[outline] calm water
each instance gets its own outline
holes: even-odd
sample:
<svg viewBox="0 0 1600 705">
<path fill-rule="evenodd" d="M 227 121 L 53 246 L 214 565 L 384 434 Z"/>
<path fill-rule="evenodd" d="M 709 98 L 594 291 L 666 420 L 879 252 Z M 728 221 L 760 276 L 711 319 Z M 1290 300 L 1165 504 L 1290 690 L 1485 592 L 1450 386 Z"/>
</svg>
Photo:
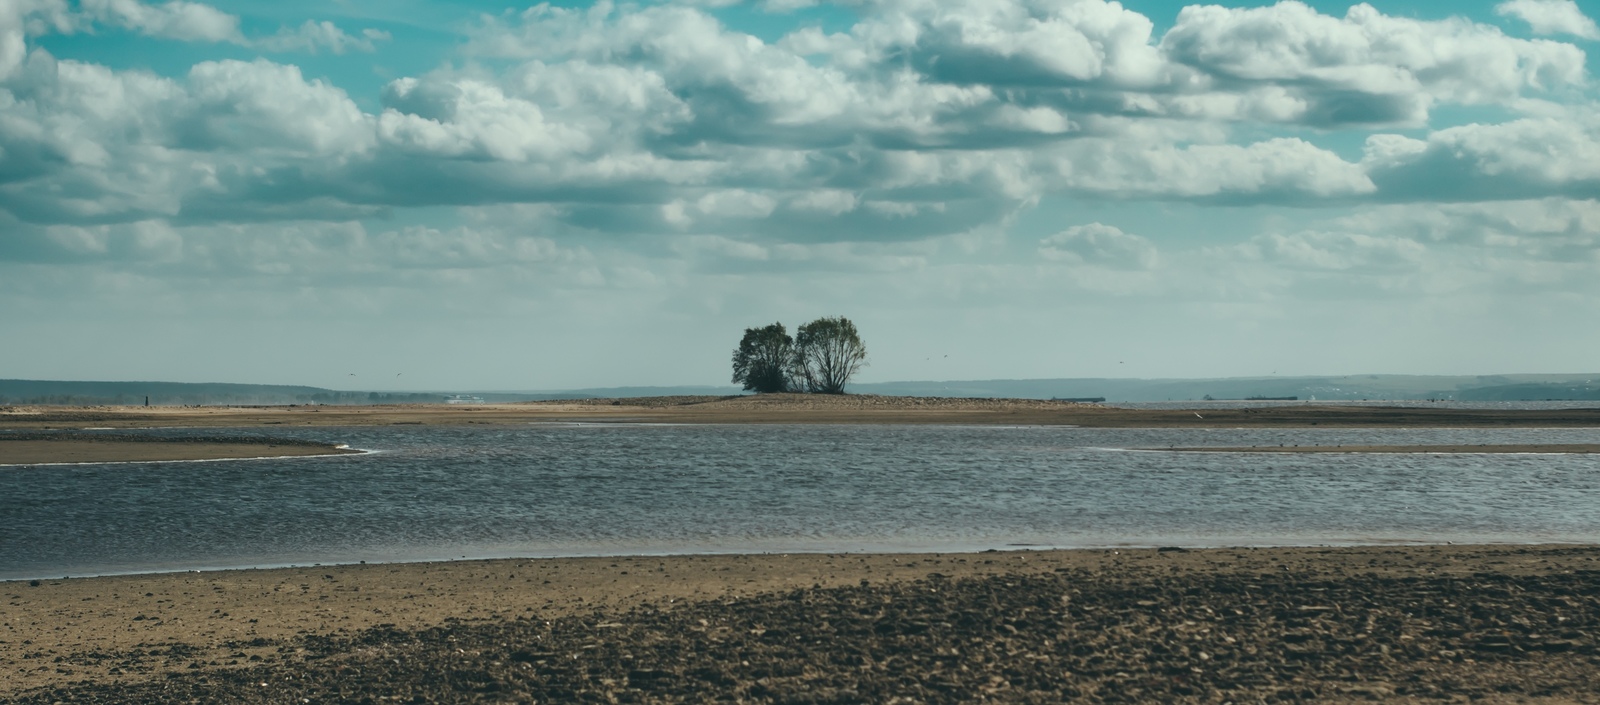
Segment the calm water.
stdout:
<svg viewBox="0 0 1600 705">
<path fill-rule="evenodd" d="M 510 556 L 721 551 L 969 550 L 1023 545 L 1058 546 L 1292 544 L 1466 541 L 1594 541 L 1600 538 L 1600 457 L 1570 455 L 1269 455 L 1130 451 L 1125 448 L 1212 445 L 1600 442 L 1600 430 L 1145 430 L 993 427 L 536 425 L 527 427 L 270 429 L 270 433 L 350 443 L 378 454 L 310 459 L 0 468 L 0 579 L 243 566 Z M 206 431 L 154 431 L 165 436 Z"/>
</svg>

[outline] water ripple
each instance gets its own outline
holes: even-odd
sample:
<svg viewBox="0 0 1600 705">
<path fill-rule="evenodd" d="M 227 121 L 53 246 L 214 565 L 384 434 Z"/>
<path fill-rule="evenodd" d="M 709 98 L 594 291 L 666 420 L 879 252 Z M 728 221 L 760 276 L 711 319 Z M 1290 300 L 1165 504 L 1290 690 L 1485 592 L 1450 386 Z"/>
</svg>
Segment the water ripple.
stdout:
<svg viewBox="0 0 1600 705">
<path fill-rule="evenodd" d="M 1595 429 L 1098 429 L 1033 427 L 540 425 L 532 427 L 267 429 L 263 433 L 345 443 L 383 452 L 364 456 L 272 459 L 238 463 L 151 463 L 40 468 L 0 468 L 0 579 L 220 567 L 503 556 L 783 550 L 959 550 L 1017 545 L 1064 546 L 1356 543 L 1451 541 L 1588 541 L 1600 533 L 1600 479 L 1595 455 L 1443 455 L 1132 453 L 1114 449 L 1180 446 L 1600 443 Z M 205 431 L 161 430 L 152 434 L 179 436 Z"/>
</svg>

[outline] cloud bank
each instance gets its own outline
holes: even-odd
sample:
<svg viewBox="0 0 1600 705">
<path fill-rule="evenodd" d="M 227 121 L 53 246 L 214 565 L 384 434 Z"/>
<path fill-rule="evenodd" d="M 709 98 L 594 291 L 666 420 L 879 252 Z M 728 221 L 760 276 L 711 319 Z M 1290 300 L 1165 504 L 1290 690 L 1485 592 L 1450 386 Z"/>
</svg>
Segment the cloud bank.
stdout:
<svg viewBox="0 0 1600 705">
<path fill-rule="evenodd" d="M 228 275 L 324 295 L 342 289 L 382 311 L 407 298 L 392 287 L 467 287 L 481 306 L 498 290 L 536 291 L 547 302 L 577 291 L 656 291 L 652 305 L 726 313 L 749 276 L 774 276 L 840 300 L 866 297 L 909 308 L 937 300 L 975 306 L 1093 296 L 1248 303 L 1336 286 L 1365 295 L 1374 276 L 1389 290 L 1432 296 L 1485 280 L 1530 289 L 1573 282 L 1572 262 L 1593 260 L 1593 206 L 1600 193 L 1600 111 L 1584 45 L 1600 34 L 1572 0 L 1509 0 L 1493 9 L 1512 23 L 1356 5 L 1337 15 L 1291 0 L 1260 7 L 1192 6 L 1158 19 L 1105 0 L 874 0 L 842 6 L 769 2 L 770 11 L 834 12 L 835 23 L 798 19 L 764 39 L 737 28 L 717 3 L 547 5 L 463 18 L 448 59 L 432 70 L 388 77 L 374 90 L 307 67 L 306 58 L 358 62 L 367 75 L 385 69 L 396 35 L 315 18 L 259 34 L 239 17 L 198 2 L 15 0 L 0 9 L 0 267 L 11 267 L 10 295 L 49 298 L 69 271 L 98 271 L 99 286 L 170 291 Z M 48 37 L 117 34 L 230 50 L 164 74 L 51 53 Z M 1159 225 L 1144 213 L 1185 213 Z M 1217 223 L 1247 213 L 1235 233 Z"/>
</svg>

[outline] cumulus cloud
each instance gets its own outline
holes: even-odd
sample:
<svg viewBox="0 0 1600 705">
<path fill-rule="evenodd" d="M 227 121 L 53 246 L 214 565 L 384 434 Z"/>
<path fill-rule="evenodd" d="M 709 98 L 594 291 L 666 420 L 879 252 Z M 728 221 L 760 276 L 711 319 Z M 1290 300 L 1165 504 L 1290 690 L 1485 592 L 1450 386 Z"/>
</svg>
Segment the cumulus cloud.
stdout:
<svg viewBox="0 0 1600 705">
<path fill-rule="evenodd" d="M 38 50 L 2 91 L 0 147 L 9 158 L 0 161 L 0 207 L 30 221 L 63 223 L 139 220 L 155 215 L 192 216 L 192 206 L 210 199 L 238 199 L 241 183 L 260 189 L 291 187 L 293 174 L 277 171 L 290 164 L 327 171 L 374 145 L 373 118 L 362 113 L 344 92 L 319 80 L 306 81 L 297 68 L 260 60 L 253 62 L 223 61 L 198 63 L 181 81 L 136 71 L 118 72 L 97 65 L 57 60 Z M 251 207 L 247 198 L 224 209 L 246 217 Z M 326 193 L 299 193 L 293 200 L 312 201 Z"/>
<path fill-rule="evenodd" d="M 1600 28 L 1593 19 L 1585 15 L 1574 0 L 1509 0 L 1496 6 L 1495 10 L 1499 15 L 1514 17 L 1527 23 L 1535 33 L 1544 35 L 1565 34 L 1591 40 L 1600 40 Z"/>
<path fill-rule="evenodd" d="M 1097 85 L 1131 88 L 1155 87 L 1172 81 L 1171 68 L 1151 43 L 1152 21 L 1116 3 L 1097 0 L 1070 3 L 970 1 L 937 3 L 890 3 L 894 10 L 879 18 L 866 34 L 881 37 L 880 51 L 891 47 L 936 81 L 974 84 L 1068 86 Z"/>
<path fill-rule="evenodd" d="M 140 0 L 83 0 L 74 6 L 63 0 L 12 0 L 0 8 L 0 78 L 4 77 L 7 66 L 19 62 L 26 35 L 90 33 L 101 27 L 113 27 L 152 37 L 190 42 L 228 43 L 276 52 L 294 52 L 343 54 L 350 51 L 373 52 L 377 44 L 392 39 L 386 31 L 368 28 L 353 36 L 331 22 L 308 20 L 299 26 L 281 28 L 276 34 L 254 38 L 245 36 L 240 29 L 240 18 L 204 3 L 176 0 L 163 3 L 151 3 Z"/>
<path fill-rule="evenodd" d="M 28 52 L 28 37 L 54 32 L 69 32 L 74 28 L 76 21 L 65 0 L 9 0 L 0 4 L 0 81 L 3 81 L 21 66 Z"/>
<path fill-rule="evenodd" d="M 1345 161 L 1335 154 L 1297 138 L 1276 138 L 1246 145 L 1206 144 L 1185 146 L 1129 144 L 1115 140 L 1074 143 L 1042 156 L 1053 161 L 1056 172 L 1054 183 L 1067 190 L 1123 198 L 1166 198 L 1223 202 L 1340 200 L 1372 194 L 1377 188 L 1359 166 Z"/>
<path fill-rule="evenodd" d="M 148 4 L 135 0 L 81 0 L 80 5 L 85 16 L 97 22 L 127 29 L 151 36 L 197 42 L 224 42 L 245 43 L 239 28 L 239 18 L 202 3 L 175 0 L 162 4 Z"/>
<path fill-rule="evenodd" d="M 1116 227 L 1095 222 L 1071 227 L 1039 241 L 1038 253 L 1047 260 L 1079 264 L 1099 265 L 1119 269 L 1153 269 L 1158 261 L 1158 249 L 1145 238 L 1123 231 Z"/>
<path fill-rule="evenodd" d="M 392 106 L 378 118 L 378 135 L 386 143 L 417 155 L 516 162 L 554 159 L 589 150 L 589 136 L 574 127 L 547 120 L 540 106 L 530 101 L 506 95 L 499 87 L 472 80 L 425 86 L 413 79 L 400 79 L 385 88 L 385 99 Z M 422 112 L 401 112 L 401 107 Z"/>
<path fill-rule="evenodd" d="M 1212 5 L 1189 6 L 1180 12 L 1176 25 L 1160 40 L 1166 56 L 1224 82 L 1269 83 L 1294 89 L 1306 103 L 1306 121 L 1322 125 L 1414 122 L 1423 115 L 1422 98 L 1472 104 L 1501 102 L 1533 90 L 1581 84 L 1584 79 L 1585 53 L 1570 45 L 1540 40 L 1529 41 L 1505 36 L 1496 28 L 1459 19 L 1424 21 L 1385 15 L 1366 3 L 1352 6 L 1342 18 L 1324 15 L 1302 3 L 1291 0 L 1260 8 L 1228 8 Z"/>
<path fill-rule="evenodd" d="M 1468 20 L 1423 21 L 1387 16 L 1363 4 L 1336 18 L 1292 1 L 1254 9 L 1188 7 L 1162 37 L 1144 15 L 1104 1 L 976 0 L 953 3 L 888 1 L 861 6 L 861 21 L 841 34 L 803 28 L 773 43 L 730 29 L 702 10 L 681 5 L 538 7 L 485 19 L 465 51 L 498 61 L 393 80 L 381 90 L 381 109 L 368 113 L 337 86 L 275 61 L 208 61 L 175 79 L 25 53 L 30 36 L 64 6 L 43 0 L 0 8 L 0 208 L 26 221 L 78 225 L 168 217 L 183 223 L 272 220 L 309 214 L 348 219 L 411 206 L 534 203 L 557 206 L 551 218 L 576 232 L 764 238 L 794 243 L 926 239 L 1001 224 L 1043 199 L 1058 196 L 1239 204 L 1584 197 L 1594 192 L 1595 120 L 1554 117 L 1373 137 L 1359 163 L 1287 130 L 1418 123 L 1438 104 L 1520 99 L 1583 81 L 1582 52 L 1567 43 L 1515 39 Z M 193 4 L 100 0 L 84 6 L 103 22 L 174 36 L 238 42 L 236 21 L 219 20 Z M 332 53 L 370 50 L 380 34 L 350 35 L 329 22 L 309 22 L 264 41 L 263 46 Z"/>
<path fill-rule="evenodd" d="M 1494 125 L 1471 124 L 1438 130 L 1419 140 L 1396 135 L 1376 135 L 1368 139 L 1363 166 L 1385 199 L 1456 201 L 1527 199 L 1543 196 L 1600 197 L 1600 120 L 1591 113 L 1587 117 L 1551 118 L 1527 118 Z"/>
<path fill-rule="evenodd" d="M 259 60 L 249 63 L 237 61 L 204 62 L 193 67 L 188 75 L 185 124 L 193 129 L 180 137 L 201 148 L 229 148 L 236 150 L 280 149 L 308 157 L 324 157 L 363 152 L 372 146 L 372 120 L 357 107 L 343 91 L 319 79 L 306 81 L 298 67 Z"/>
</svg>

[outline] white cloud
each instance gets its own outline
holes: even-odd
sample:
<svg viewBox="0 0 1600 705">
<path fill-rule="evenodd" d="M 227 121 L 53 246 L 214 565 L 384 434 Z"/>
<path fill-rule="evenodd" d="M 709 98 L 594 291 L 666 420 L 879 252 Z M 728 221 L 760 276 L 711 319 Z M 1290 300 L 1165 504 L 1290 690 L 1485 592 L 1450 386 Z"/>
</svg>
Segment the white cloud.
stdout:
<svg viewBox="0 0 1600 705">
<path fill-rule="evenodd" d="M 1396 200 L 1432 200 L 1455 201 L 1524 199 L 1552 195 L 1600 198 L 1600 119 L 1594 112 L 1582 117 L 1581 113 L 1565 118 L 1527 118 L 1494 125 L 1472 124 L 1437 130 L 1421 141 L 1394 135 L 1377 135 L 1369 138 L 1363 166 L 1386 198 Z"/>
<path fill-rule="evenodd" d="M 1100 265 L 1112 268 L 1144 270 L 1153 269 L 1159 261 L 1158 249 L 1145 238 L 1122 231 L 1118 227 L 1097 223 L 1073 226 L 1039 241 L 1038 252 L 1045 259 L 1076 264 Z"/>
<path fill-rule="evenodd" d="M 1403 238 L 1344 232 L 1310 232 L 1287 234 L 1270 233 L 1255 238 L 1241 249 L 1249 255 L 1277 265 L 1318 270 L 1360 270 L 1364 272 L 1414 268 L 1422 262 L 1428 249 L 1419 242 Z"/>
<path fill-rule="evenodd" d="M 936 80 L 962 83 L 1069 86 L 1094 84 L 1133 88 L 1157 86 L 1171 81 L 1170 68 L 1151 43 L 1152 21 L 1114 2 L 1094 0 L 1067 3 L 1020 1 L 969 0 L 961 2 L 926 3 L 922 2 L 887 3 L 888 11 L 872 19 L 862 33 L 877 40 L 880 49 L 902 54 Z"/>
<path fill-rule="evenodd" d="M 239 18 L 220 11 L 206 4 L 176 0 L 157 5 L 144 3 L 137 0 L 81 0 L 80 4 L 84 14 L 98 22 L 136 31 L 147 35 L 189 41 L 246 43 L 239 30 Z"/>
<path fill-rule="evenodd" d="M 385 143 L 419 155 L 518 162 L 555 159 L 563 156 L 587 151 L 591 146 L 588 136 L 574 128 L 547 120 L 539 105 L 529 101 L 507 96 L 499 87 L 472 80 L 459 80 L 445 84 L 425 86 L 414 79 L 401 79 L 390 84 L 384 91 L 389 104 L 411 107 L 424 114 L 402 112 L 393 108 L 385 110 L 378 120 L 378 134 Z"/>
<path fill-rule="evenodd" d="M 1363 4 L 1336 18 L 1292 2 L 1257 9 L 1189 8 L 1165 37 L 1156 38 L 1150 20 L 1115 3 L 1014 0 L 927 3 L 899 0 L 862 6 L 861 21 L 842 34 L 803 29 L 773 44 L 733 30 L 693 7 L 597 5 L 580 11 L 542 6 L 485 20 L 468 53 L 516 58 L 393 80 L 382 91 L 382 110 L 370 114 L 328 80 L 308 79 L 294 66 L 262 60 L 202 62 L 181 80 L 52 59 L 40 49 L 32 60 L 14 59 L 0 94 L 0 207 L 32 222 L 78 224 L 168 216 L 190 222 L 369 215 L 385 209 L 429 205 L 552 204 L 561 225 L 582 233 L 694 234 L 800 243 L 921 240 L 1002 224 L 1041 200 L 1058 196 L 1242 204 L 1521 198 L 1592 193 L 1596 126 L 1576 109 L 1564 118 L 1539 88 L 1582 79 L 1581 51 L 1565 43 L 1517 40 L 1467 20 L 1428 22 L 1386 16 Z M 1437 105 L 1495 96 L 1525 101 L 1535 93 L 1551 117 L 1372 138 L 1360 164 L 1292 133 L 1296 125 L 1329 129 L 1383 122 L 1418 123 Z M 367 47 L 331 23 L 310 22 L 271 41 L 311 51 L 358 51 Z M 189 6 L 102 1 L 99 12 L 148 29 Z M 7 21 L 19 28 L 52 15 L 38 1 Z"/>
<path fill-rule="evenodd" d="M 298 67 L 259 60 L 249 63 L 237 61 L 203 62 L 190 69 L 187 88 L 192 101 L 187 119 L 196 128 L 193 135 L 205 146 L 216 146 L 242 150 L 265 149 L 285 149 L 310 157 L 323 157 L 367 151 L 373 144 L 371 118 L 362 112 L 343 91 L 319 79 L 305 80 Z"/>
<path fill-rule="evenodd" d="M 296 29 L 283 28 L 275 35 L 256 40 L 254 44 L 268 51 L 279 52 L 304 52 L 315 54 L 324 51 L 334 54 L 342 54 L 351 51 L 372 53 L 376 50 L 376 43 L 391 40 L 389 33 L 375 29 L 366 29 L 358 36 L 348 34 L 331 22 L 308 20 Z"/>
<path fill-rule="evenodd" d="M 70 32 L 76 24 L 65 0 L 8 0 L 0 5 L 0 81 L 4 81 L 22 65 L 28 53 L 28 37 L 54 32 Z"/>
<path fill-rule="evenodd" d="M 1324 199 L 1346 199 L 1374 193 L 1376 187 L 1358 165 L 1345 162 L 1336 155 L 1297 138 L 1277 138 L 1247 145 L 1205 144 L 1178 147 L 1162 144 L 1147 145 L 1118 140 L 1099 140 L 1070 143 L 1041 157 L 1053 161 L 1058 172 L 1056 183 L 1071 190 L 1122 198 L 1169 198 L 1215 200 L 1302 201 Z"/>
<path fill-rule="evenodd" d="M 1591 40 L 1600 40 L 1600 28 L 1593 19 L 1585 15 L 1574 0 L 1509 0 L 1495 6 L 1496 14 L 1514 17 L 1527 23 L 1535 33 L 1544 35 L 1565 34 Z"/>
<path fill-rule="evenodd" d="M 1572 45 L 1507 37 L 1496 28 L 1460 19 L 1423 21 L 1385 15 L 1366 3 L 1352 6 L 1343 18 L 1324 15 L 1302 3 L 1289 0 L 1261 8 L 1228 8 L 1212 5 L 1189 6 L 1180 12 L 1176 25 L 1160 41 L 1168 57 L 1222 80 L 1304 87 L 1300 95 L 1317 106 L 1309 111 L 1324 124 L 1411 122 L 1417 118 L 1416 92 L 1434 99 L 1473 104 L 1503 102 L 1525 91 L 1580 85 L 1584 79 L 1584 53 Z"/>
</svg>

